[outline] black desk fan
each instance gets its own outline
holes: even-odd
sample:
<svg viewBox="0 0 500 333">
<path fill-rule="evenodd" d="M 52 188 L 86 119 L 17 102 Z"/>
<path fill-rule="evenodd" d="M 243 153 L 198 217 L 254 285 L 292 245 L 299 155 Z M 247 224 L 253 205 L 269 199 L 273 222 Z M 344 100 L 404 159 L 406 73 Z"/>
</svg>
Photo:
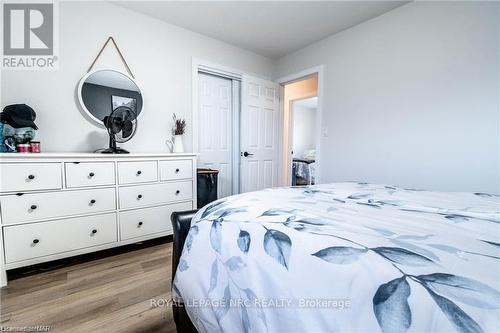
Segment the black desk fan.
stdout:
<svg viewBox="0 0 500 333">
<path fill-rule="evenodd" d="M 104 117 L 103 122 L 109 134 L 109 148 L 105 149 L 101 149 L 95 152 L 107 154 L 129 154 L 127 150 L 117 147 L 116 143 L 123 143 L 128 141 L 132 138 L 136 131 L 137 125 L 137 116 L 131 108 L 126 106 L 119 106 L 108 116 Z"/>
</svg>

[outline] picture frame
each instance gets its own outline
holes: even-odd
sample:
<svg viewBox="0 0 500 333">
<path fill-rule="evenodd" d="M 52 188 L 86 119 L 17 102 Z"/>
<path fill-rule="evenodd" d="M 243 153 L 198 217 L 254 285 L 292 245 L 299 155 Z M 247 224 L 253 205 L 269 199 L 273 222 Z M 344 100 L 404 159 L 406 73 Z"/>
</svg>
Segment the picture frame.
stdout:
<svg viewBox="0 0 500 333">
<path fill-rule="evenodd" d="M 130 108 L 134 112 L 136 112 L 137 106 L 137 100 L 136 98 L 121 96 L 116 95 L 112 95 L 111 98 L 112 109 L 113 111 L 117 108 L 121 106 L 125 106 Z"/>
</svg>

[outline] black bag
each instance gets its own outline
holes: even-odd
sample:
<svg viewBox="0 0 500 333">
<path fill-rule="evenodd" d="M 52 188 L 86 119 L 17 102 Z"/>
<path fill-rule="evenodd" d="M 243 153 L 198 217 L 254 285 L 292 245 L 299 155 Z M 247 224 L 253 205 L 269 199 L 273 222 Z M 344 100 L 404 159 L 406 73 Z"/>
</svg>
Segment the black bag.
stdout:
<svg viewBox="0 0 500 333">
<path fill-rule="evenodd" d="M 197 207 L 201 208 L 210 203 L 217 200 L 217 191 L 218 175 L 219 171 L 212 169 L 197 169 Z"/>
</svg>

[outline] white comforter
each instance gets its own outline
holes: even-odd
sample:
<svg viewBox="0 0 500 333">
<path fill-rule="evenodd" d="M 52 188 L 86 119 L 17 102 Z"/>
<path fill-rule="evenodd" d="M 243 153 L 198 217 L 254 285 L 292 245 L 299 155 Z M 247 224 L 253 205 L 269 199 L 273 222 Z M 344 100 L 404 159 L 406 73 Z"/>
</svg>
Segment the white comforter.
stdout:
<svg viewBox="0 0 500 333">
<path fill-rule="evenodd" d="M 440 193 L 361 183 L 337 183 L 306 188 L 278 188 L 234 196 L 215 202 L 201 210 L 194 219 L 174 281 L 173 294 L 184 301 L 191 319 L 200 332 L 439 332 L 458 331 L 463 332 L 498 331 L 500 327 L 500 197 L 482 193 Z"/>
</svg>

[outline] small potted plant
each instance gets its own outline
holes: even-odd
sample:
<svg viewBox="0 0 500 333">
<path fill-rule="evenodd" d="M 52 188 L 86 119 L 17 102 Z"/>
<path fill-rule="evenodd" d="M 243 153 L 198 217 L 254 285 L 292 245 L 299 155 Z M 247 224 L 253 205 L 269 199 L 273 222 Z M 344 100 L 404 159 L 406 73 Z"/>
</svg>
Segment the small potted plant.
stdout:
<svg viewBox="0 0 500 333">
<path fill-rule="evenodd" d="M 185 119 L 179 118 L 178 119 L 175 113 L 172 115 L 173 121 L 172 136 L 173 134 L 172 151 L 174 153 L 180 153 L 184 152 L 183 140 L 183 136 L 185 132 L 186 128 L 186 123 Z"/>
</svg>

